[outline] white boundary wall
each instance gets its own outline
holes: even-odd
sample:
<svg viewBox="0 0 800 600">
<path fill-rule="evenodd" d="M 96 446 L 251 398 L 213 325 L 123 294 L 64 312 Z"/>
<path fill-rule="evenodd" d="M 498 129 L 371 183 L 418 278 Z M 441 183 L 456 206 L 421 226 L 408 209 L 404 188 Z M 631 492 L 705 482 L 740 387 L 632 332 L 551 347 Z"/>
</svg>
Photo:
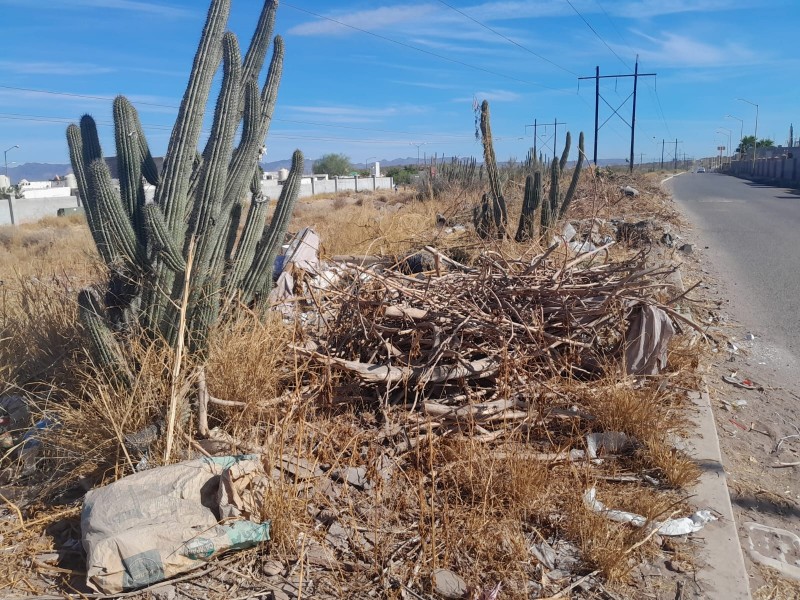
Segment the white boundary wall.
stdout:
<svg viewBox="0 0 800 600">
<path fill-rule="evenodd" d="M 13 207 L 14 221 L 15 224 L 35 222 L 47 216 L 57 216 L 57 209 L 78 206 L 78 202 L 77 198 L 73 196 L 68 197 L 26 198 L 12 199 L 11 202 Z M 0 199 L 0 225 L 10 225 L 9 201 L 6 199 Z"/>
<path fill-rule="evenodd" d="M 317 179 L 309 177 L 304 177 L 301 182 L 299 197 L 307 197 L 319 194 L 330 194 L 348 191 L 356 192 L 367 191 L 373 191 L 381 189 L 391 190 L 394 186 L 393 177 L 353 177 L 326 179 Z M 261 185 L 262 193 L 276 200 L 284 187 L 275 180 L 262 180 Z"/>
</svg>

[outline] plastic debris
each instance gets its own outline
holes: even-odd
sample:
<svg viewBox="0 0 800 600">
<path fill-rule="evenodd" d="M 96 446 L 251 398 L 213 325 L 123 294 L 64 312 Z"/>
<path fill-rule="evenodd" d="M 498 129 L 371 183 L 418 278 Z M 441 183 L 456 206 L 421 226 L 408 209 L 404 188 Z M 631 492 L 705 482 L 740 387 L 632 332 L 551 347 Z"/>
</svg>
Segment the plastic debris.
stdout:
<svg viewBox="0 0 800 600">
<path fill-rule="evenodd" d="M 574 241 L 569 243 L 570 249 L 579 254 L 592 252 L 598 249 L 591 241 L 587 240 L 582 242 L 578 241 Z"/>
<path fill-rule="evenodd" d="M 630 197 L 634 197 L 638 196 L 640 192 L 636 189 L 630 186 L 624 186 L 620 187 L 620 192 L 624 195 Z"/>
<path fill-rule="evenodd" d="M 754 561 L 774 569 L 787 576 L 800 581 L 800 537 L 789 531 L 760 524 L 753 522 L 743 524 L 747 532 L 749 545 L 748 552 Z"/>
<path fill-rule="evenodd" d="M 658 534 L 666 536 L 674 536 L 685 535 L 699 531 L 708 523 L 718 519 L 708 510 L 700 510 L 687 517 L 676 519 L 670 519 L 662 522 L 650 521 L 643 516 L 628 512 L 606 508 L 604 504 L 596 499 L 596 488 L 592 487 L 584 493 L 584 504 L 591 510 L 602 515 L 615 522 L 628 523 L 636 527 L 642 527 L 649 523 L 655 528 Z"/>
<path fill-rule="evenodd" d="M 152 584 L 204 565 L 211 558 L 223 552 L 248 548 L 269 539 L 270 521 L 259 522 L 258 518 L 267 484 L 259 455 L 205 458 L 160 467 L 134 474 L 87 493 L 81 517 L 82 542 L 86 551 L 87 584 L 93 589 L 110 595 Z"/>
<path fill-rule="evenodd" d="M 727 376 L 722 376 L 723 381 L 741 388 L 754 390 L 760 388 L 757 384 L 748 378 L 742 378 L 734 374 Z"/>
<path fill-rule="evenodd" d="M 613 453 L 618 453 L 632 446 L 634 442 L 633 438 L 621 432 L 603 432 L 588 434 L 586 438 L 588 456 L 593 459 L 598 458 L 598 452 Z"/>
<path fill-rule="evenodd" d="M 629 327 L 625 337 L 625 364 L 628 375 L 655 375 L 665 368 L 667 363 L 667 349 L 669 342 L 676 332 L 670 318 L 665 311 L 657 307 L 649 305 L 640 305 L 633 310 L 629 319 Z"/>
</svg>

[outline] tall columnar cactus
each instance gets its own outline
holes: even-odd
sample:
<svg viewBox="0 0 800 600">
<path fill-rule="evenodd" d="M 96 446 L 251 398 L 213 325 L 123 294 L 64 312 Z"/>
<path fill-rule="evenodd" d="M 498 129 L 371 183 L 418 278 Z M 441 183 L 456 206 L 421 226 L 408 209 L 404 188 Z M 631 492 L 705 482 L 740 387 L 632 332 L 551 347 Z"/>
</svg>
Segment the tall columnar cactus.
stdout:
<svg viewBox="0 0 800 600">
<path fill-rule="evenodd" d="M 117 191 L 103 157 L 95 124 L 88 114 L 66 131 L 70 154 L 93 239 L 111 274 L 104 300 L 95 289 L 82 291 L 79 299 L 80 315 L 90 335 L 97 361 L 130 382 L 130 371 L 119 364 L 121 353 L 113 331 L 144 331 L 176 344 L 190 252 L 194 255 L 188 278 L 187 335 L 190 349 L 203 353 L 210 331 L 225 305 L 235 296 L 252 305 L 261 305 L 272 285 L 272 266 L 297 198 L 303 166 L 302 153 L 295 152 L 290 173 L 269 227 L 266 222 L 267 204 L 261 195 L 258 159 L 271 122 L 281 76 L 284 50 L 282 39 L 277 35 L 265 82 L 259 92 L 258 81 L 270 43 L 278 0 L 265 0 L 250 46 L 243 60 L 236 37 L 225 30 L 232 0 L 212 0 L 186 89 L 164 159 L 163 171 L 158 172 L 133 105 L 122 96 L 114 101 L 114 118 L 119 187 Z M 197 148 L 212 83 L 221 63 L 223 76 L 210 135 L 202 151 Z M 249 184 L 251 200 L 241 237 L 237 234 Z M 144 183 L 155 186 L 154 200 L 148 202 Z"/>
<path fill-rule="evenodd" d="M 484 152 L 484 161 L 489 182 L 489 191 L 488 196 L 484 196 L 481 206 L 476 208 L 473 214 L 477 232 L 483 237 L 488 237 L 494 232 L 498 238 L 505 238 L 508 218 L 505 200 L 503 194 L 493 145 L 490 122 L 489 103 L 485 99 L 481 104 L 480 127 Z M 488 210 L 488 202 L 491 202 L 491 215 Z"/>
<path fill-rule="evenodd" d="M 535 171 L 533 175 L 527 175 L 524 190 L 523 204 L 518 229 L 515 237 L 515 241 L 520 242 L 537 239 L 537 219 L 539 219 L 539 210 L 541 205 L 542 193 L 542 180 L 540 171 Z"/>
</svg>

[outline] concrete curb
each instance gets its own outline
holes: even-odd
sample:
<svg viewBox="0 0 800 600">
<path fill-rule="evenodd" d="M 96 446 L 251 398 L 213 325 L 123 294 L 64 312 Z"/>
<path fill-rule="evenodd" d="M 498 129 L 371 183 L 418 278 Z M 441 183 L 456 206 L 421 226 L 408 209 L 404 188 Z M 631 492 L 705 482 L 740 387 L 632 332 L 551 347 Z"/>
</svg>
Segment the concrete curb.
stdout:
<svg viewBox="0 0 800 600">
<path fill-rule="evenodd" d="M 693 504 L 700 508 L 709 508 L 716 512 L 719 520 L 708 525 L 692 537 L 702 542 L 698 547 L 696 581 L 701 588 L 704 600 L 751 600 L 750 584 L 734 517 L 727 482 L 727 475 L 723 468 L 719 441 L 708 393 L 705 389 L 701 392 L 690 392 L 688 396 L 697 409 L 691 417 L 696 429 L 697 435 L 686 441 L 685 449 L 701 468 L 702 474 L 693 491 Z"/>
</svg>

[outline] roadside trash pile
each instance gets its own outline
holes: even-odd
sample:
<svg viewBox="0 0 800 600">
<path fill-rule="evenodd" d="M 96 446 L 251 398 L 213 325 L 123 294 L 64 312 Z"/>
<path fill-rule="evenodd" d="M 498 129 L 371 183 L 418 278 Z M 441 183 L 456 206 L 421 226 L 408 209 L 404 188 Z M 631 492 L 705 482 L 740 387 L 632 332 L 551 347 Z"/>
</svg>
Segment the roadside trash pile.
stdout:
<svg viewBox="0 0 800 600">
<path fill-rule="evenodd" d="M 320 237 L 309 227 L 296 234 L 278 258 L 271 306 L 296 333 L 288 352 L 306 368 L 293 387 L 263 406 L 313 402 L 355 407 L 356 421 L 349 424 L 354 446 L 340 449 L 349 459 L 335 464 L 316 455 L 320 442 L 284 447 L 256 441 L 262 436 L 228 432 L 224 420 L 209 430 L 209 412 L 220 406 L 241 406 L 241 401 L 210 397 L 203 373 L 194 381 L 198 391 L 197 438 L 216 454 L 150 469 L 147 452 L 164 436 L 163 420 L 121 437 L 140 471 L 86 493 L 81 516 L 82 545 L 86 553 L 86 582 L 93 590 L 112 594 L 153 585 L 206 564 L 215 557 L 270 541 L 272 512 L 266 493 L 287 482 L 302 498 L 313 529 L 296 534 L 302 573 L 288 563 L 270 559 L 253 581 L 265 580 L 278 597 L 335 597 L 341 573 L 369 572 L 378 553 L 385 577 L 368 585 L 398 589 L 411 598 L 425 544 L 420 532 L 421 512 L 387 506 L 387 498 L 399 503 L 408 489 L 403 477 L 418 464 L 421 448 L 458 443 L 478 444 L 477 461 L 491 460 L 501 479 L 532 463 L 551 470 L 580 465 L 605 479 L 657 489 L 663 484 L 655 470 L 625 469 L 643 446 L 634 436 L 604 427 L 594 412 L 592 389 L 579 396 L 559 389 L 560 381 L 588 383 L 611 375 L 623 386 L 643 385 L 666 368 L 668 343 L 684 326 L 697 327 L 670 305 L 672 268 L 648 266 L 646 250 L 611 259 L 609 249 L 616 242 L 593 221 L 584 240 L 604 243 L 589 250 L 557 243 L 538 256 L 511 260 L 488 250 L 466 266 L 429 245 L 399 260 L 350 257 L 325 263 L 319 260 Z M 530 598 L 564 589 L 604 590 L 597 573 L 582 574 L 578 547 L 550 531 L 545 537 L 526 531 L 527 559 L 520 564 Z M 714 518 L 705 510 L 681 519 L 650 521 L 636 513 L 608 508 L 597 499 L 597 488 L 589 484 L 576 499 L 582 510 L 652 533 L 674 537 L 697 531 Z M 466 556 L 432 572 L 428 588 L 440 597 L 500 598 L 516 584 L 498 576 L 488 576 L 480 587 L 472 587 L 453 564 L 470 564 Z M 437 467 L 436 478 L 456 484 L 469 473 L 455 454 Z M 625 233 L 626 241 L 646 230 L 640 225 Z"/>
</svg>

